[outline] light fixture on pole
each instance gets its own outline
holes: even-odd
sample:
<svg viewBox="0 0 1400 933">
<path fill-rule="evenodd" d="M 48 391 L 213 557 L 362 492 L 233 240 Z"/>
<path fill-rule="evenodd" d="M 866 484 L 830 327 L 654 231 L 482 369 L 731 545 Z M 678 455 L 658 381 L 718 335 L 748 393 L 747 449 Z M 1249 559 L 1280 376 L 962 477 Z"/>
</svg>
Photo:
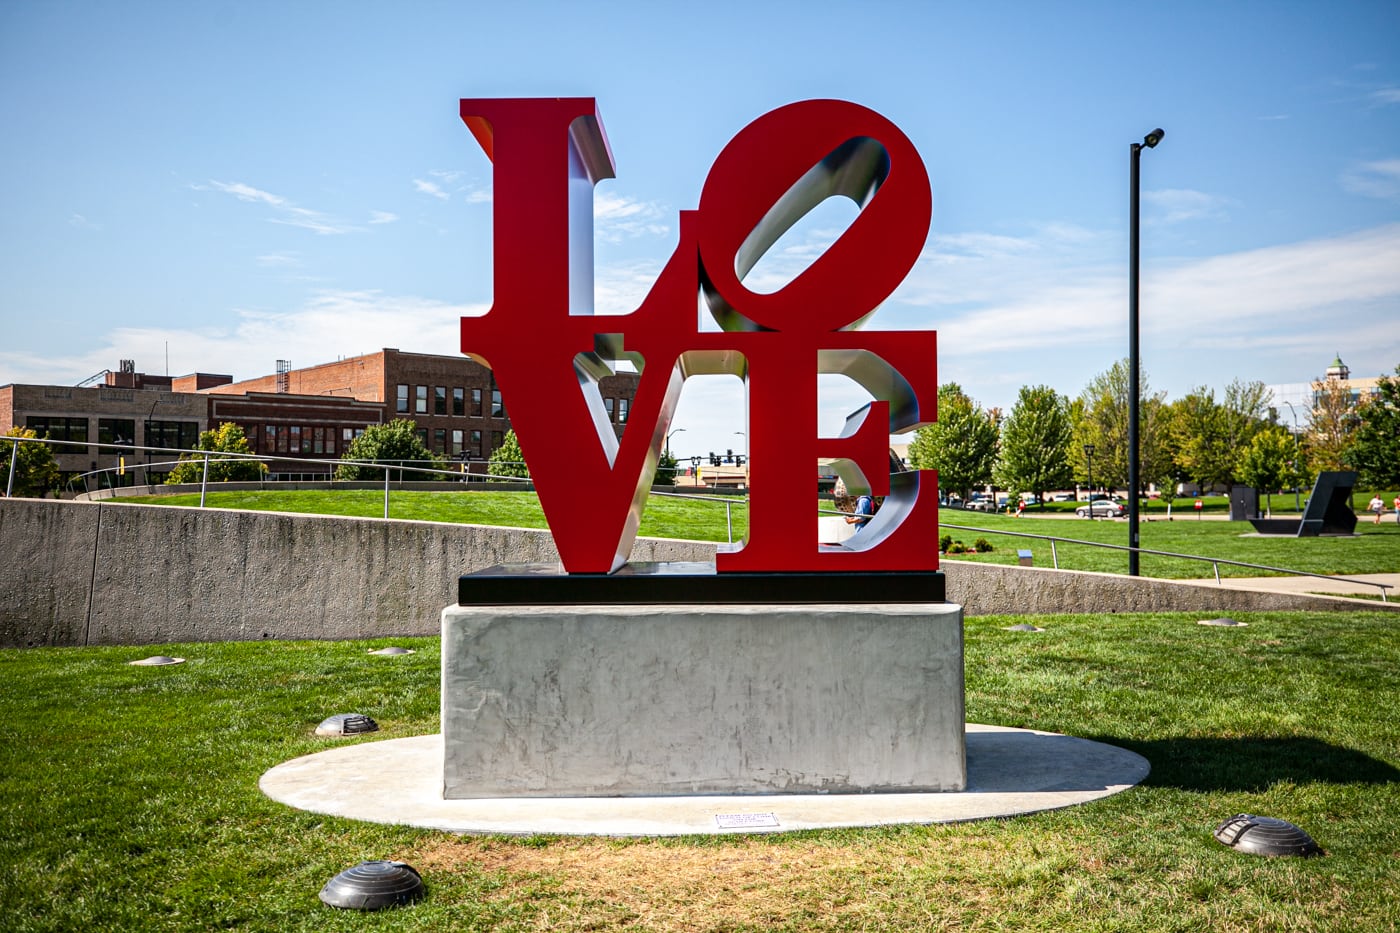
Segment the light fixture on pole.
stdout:
<svg viewBox="0 0 1400 933">
<path fill-rule="evenodd" d="M 668 459 L 671 459 L 671 438 L 674 434 L 683 432 L 687 429 L 682 428 L 678 428 L 666 434 L 666 455 Z"/>
<path fill-rule="evenodd" d="M 1129 394 L 1128 431 L 1129 539 L 1129 575 L 1139 576 L 1139 509 L 1140 479 L 1139 460 L 1140 378 L 1139 341 L 1139 198 L 1140 186 L 1139 175 L 1140 155 L 1144 148 L 1155 148 L 1164 136 L 1164 131 L 1160 127 L 1147 134 L 1141 143 L 1133 142 L 1130 148 L 1130 258 L 1129 281 Z"/>
<path fill-rule="evenodd" d="M 1092 456 L 1095 449 L 1094 444 L 1085 444 L 1083 448 L 1086 458 L 1086 468 L 1088 492 L 1087 493 L 1087 516 L 1092 520 L 1093 496 L 1092 469 Z"/>
<path fill-rule="evenodd" d="M 1291 478 L 1295 493 L 1295 509 L 1301 512 L 1299 481 L 1301 468 L 1300 431 L 1296 411 L 1291 402 L 1285 400 L 1284 404 L 1288 406 L 1292 415 L 1294 426 L 1293 437 L 1295 441 L 1295 456 L 1290 468 L 1292 473 Z"/>
</svg>

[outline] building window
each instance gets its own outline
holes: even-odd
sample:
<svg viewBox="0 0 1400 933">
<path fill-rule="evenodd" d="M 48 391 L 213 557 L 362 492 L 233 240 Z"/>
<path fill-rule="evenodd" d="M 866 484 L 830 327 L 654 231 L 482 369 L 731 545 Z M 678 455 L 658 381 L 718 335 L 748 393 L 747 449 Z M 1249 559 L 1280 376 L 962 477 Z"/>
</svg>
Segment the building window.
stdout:
<svg viewBox="0 0 1400 933">
<path fill-rule="evenodd" d="M 496 430 L 491 431 L 491 446 L 493 452 L 501 447 L 503 443 L 503 432 Z"/>
<path fill-rule="evenodd" d="M 421 414 L 427 414 L 428 410 L 428 386 L 415 386 L 415 412 Z"/>
<path fill-rule="evenodd" d="M 440 386 L 434 387 L 434 414 L 439 415 L 447 415 L 447 392 L 446 387 Z"/>
<path fill-rule="evenodd" d="M 604 399 L 608 421 L 612 423 L 615 419 L 616 399 L 610 397 Z"/>
<path fill-rule="evenodd" d="M 446 452 L 446 429 L 438 428 L 434 430 L 434 444 L 432 448 L 434 452 L 442 453 Z"/>
<path fill-rule="evenodd" d="M 72 444 L 60 444 L 50 445 L 52 452 L 56 454 L 85 454 L 87 450 L 85 443 L 88 439 L 88 420 L 84 418 L 52 417 L 45 416 L 27 416 L 26 426 L 34 431 L 39 438 L 47 437 L 56 440 L 84 442 L 83 446 Z"/>
<path fill-rule="evenodd" d="M 286 426 L 277 426 L 276 448 L 276 452 L 283 453 L 288 452 L 288 443 L 289 431 Z"/>
<path fill-rule="evenodd" d="M 470 441 L 468 451 L 472 457 L 480 459 L 482 455 L 482 430 L 472 430 L 470 433 Z"/>
<path fill-rule="evenodd" d="M 146 445 L 153 447 L 188 449 L 194 448 L 198 442 L 199 428 L 198 423 L 193 421 L 148 421 L 146 425 Z"/>
<path fill-rule="evenodd" d="M 415 433 L 423 447 L 427 448 L 429 440 L 428 429 L 424 428 L 418 428 Z"/>
<path fill-rule="evenodd" d="M 313 430 L 313 443 L 312 452 L 316 454 L 321 454 L 325 452 L 325 429 L 321 427 L 315 427 Z"/>
<path fill-rule="evenodd" d="M 618 398 L 618 424 L 624 424 L 627 422 L 630 408 L 630 400 L 626 398 Z"/>
<path fill-rule="evenodd" d="M 101 418 L 98 423 L 98 443 L 105 444 L 119 445 L 118 449 L 103 449 L 99 451 L 99 455 L 109 455 L 130 454 L 134 452 L 132 447 L 135 443 L 135 419 L 121 419 Z"/>
<path fill-rule="evenodd" d="M 341 450 L 347 450 L 357 435 L 355 429 L 351 427 L 341 427 Z"/>
<path fill-rule="evenodd" d="M 301 451 L 302 447 L 302 427 L 298 425 L 289 426 L 289 440 L 288 444 L 289 452 L 296 453 Z"/>
<path fill-rule="evenodd" d="M 405 384 L 398 384 L 396 391 L 396 412 L 405 414 L 409 412 L 409 386 Z"/>
<path fill-rule="evenodd" d="M 464 416 L 465 412 L 464 388 L 456 386 L 453 390 L 452 411 L 452 416 Z"/>
<path fill-rule="evenodd" d="M 452 434 L 451 447 L 449 452 L 454 456 L 460 454 L 463 449 L 463 442 L 464 434 L 463 430 L 457 429 L 453 429 Z"/>
<path fill-rule="evenodd" d="M 474 417 L 481 417 L 483 413 L 482 403 L 483 399 L 482 389 L 478 388 L 472 388 L 472 402 L 471 415 Z"/>
<path fill-rule="evenodd" d="M 492 418 L 505 418 L 505 411 L 502 402 L 501 393 L 500 389 L 493 389 L 491 394 L 492 396 Z"/>
<path fill-rule="evenodd" d="M 263 441 L 259 448 L 259 452 L 275 452 L 276 448 L 277 426 L 270 424 L 266 424 L 263 428 Z"/>
</svg>

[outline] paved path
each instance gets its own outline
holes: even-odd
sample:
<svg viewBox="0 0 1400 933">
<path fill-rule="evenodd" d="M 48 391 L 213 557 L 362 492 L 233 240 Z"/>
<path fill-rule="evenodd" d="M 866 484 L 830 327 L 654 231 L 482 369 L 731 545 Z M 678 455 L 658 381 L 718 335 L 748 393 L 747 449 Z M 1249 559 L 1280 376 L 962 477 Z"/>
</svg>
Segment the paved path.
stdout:
<svg viewBox="0 0 1400 933">
<path fill-rule="evenodd" d="M 443 798 L 443 743 L 440 735 L 360 742 L 287 761 L 265 772 L 259 788 L 274 800 L 301 809 L 371 822 L 403 824 L 458 833 L 656 836 L 758 832 L 902 824 L 920 824 L 1006 817 L 1081 804 L 1123 791 L 1143 780 L 1151 770 L 1148 761 L 1132 751 L 1085 739 L 1031 730 L 966 724 L 966 791 L 937 793 L 778 794 L 733 796 Z"/>
<path fill-rule="evenodd" d="M 1400 601 L 1400 573 L 1344 575 L 1346 579 L 1299 576 L 1276 577 L 1222 578 L 1221 585 L 1232 588 L 1294 593 L 1321 593 L 1343 595 L 1356 595 L 1379 596 L 1380 588 L 1367 583 L 1387 584 L 1393 588 L 1387 591 L 1387 600 Z M 1215 583 L 1214 577 L 1192 581 Z"/>
</svg>

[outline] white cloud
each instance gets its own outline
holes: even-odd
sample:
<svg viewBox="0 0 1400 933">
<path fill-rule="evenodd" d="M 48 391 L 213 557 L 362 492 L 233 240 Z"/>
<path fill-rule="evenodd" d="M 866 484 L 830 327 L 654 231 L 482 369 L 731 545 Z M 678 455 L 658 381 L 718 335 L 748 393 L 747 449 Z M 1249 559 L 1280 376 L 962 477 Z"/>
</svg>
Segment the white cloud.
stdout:
<svg viewBox="0 0 1400 933">
<path fill-rule="evenodd" d="M 300 260 L 295 254 L 279 253 L 256 256 L 256 261 L 259 266 L 270 268 L 288 268 L 301 265 Z"/>
<path fill-rule="evenodd" d="M 76 228 L 96 231 L 102 229 L 100 225 L 93 222 L 83 215 L 75 212 L 71 214 L 68 221 L 69 225 Z"/>
<path fill-rule="evenodd" d="M 1175 223 L 1188 220 L 1222 217 L 1224 213 L 1225 199 L 1201 192 L 1188 189 L 1163 189 L 1152 191 L 1144 191 L 1142 197 L 1146 203 L 1161 213 L 1160 217 L 1148 219 L 1157 219 L 1165 223 Z"/>
<path fill-rule="evenodd" d="M 1400 200 L 1400 158 L 1360 163 L 1343 174 L 1341 181 L 1343 188 L 1353 193 L 1384 200 Z"/>
<path fill-rule="evenodd" d="M 400 218 L 396 214 L 389 212 L 376 210 L 372 210 L 371 215 L 370 224 L 386 224 L 395 222 Z"/>
<path fill-rule="evenodd" d="M 311 230 L 319 235 L 335 235 L 358 232 L 361 228 L 337 220 L 321 212 L 297 206 L 287 198 L 254 187 L 240 182 L 229 183 L 210 180 L 207 187 L 194 185 L 195 190 L 215 190 L 231 195 L 241 201 L 248 203 L 263 204 L 276 209 L 277 215 L 269 218 L 269 222 Z"/>
<path fill-rule="evenodd" d="M 295 366 L 306 366 L 389 347 L 418 352 L 452 355 L 459 353 L 461 316 L 485 313 L 486 306 L 459 305 L 411 296 L 389 296 L 374 292 L 327 291 L 314 295 L 298 308 L 278 312 L 236 311 L 232 327 L 120 327 L 101 336 L 91 348 L 67 357 L 0 351 L 0 369 L 6 381 L 57 384 L 74 383 L 123 359 L 135 359 L 139 370 L 162 373 L 168 345 L 171 375 L 197 371 L 229 374 L 239 380 L 274 373 L 276 359 L 290 359 Z"/>
<path fill-rule="evenodd" d="M 1400 104 L 1400 88 L 1394 87 L 1387 87 L 1373 91 L 1370 97 L 1373 103 L 1380 105 Z"/>
<path fill-rule="evenodd" d="M 493 194 L 490 189 L 480 188 L 470 188 L 465 196 L 467 202 L 471 204 L 492 203 L 493 199 Z"/>
<path fill-rule="evenodd" d="M 242 183 L 226 183 L 211 180 L 209 184 L 213 189 L 230 194 L 243 201 L 264 203 L 274 206 L 283 206 L 287 201 L 283 198 Z"/>
<path fill-rule="evenodd" d="M 665 236 L 671 229 L 666 221 L 667 214 L 660 205 L 653 202 L 645 202 L 604 191 L 594 191 L 594 210 L 595 238 L 606 242 L 617 243 L 625 239 L 646 236 Z"/>
<path fill-rule="evenodd" d="M 415 178 L 413 184 L 416 191 L 445 201 L 450 199 L 449 193 L 445 191 L 437 184 L 433 182 L 421 179 Z"/>
</svg>

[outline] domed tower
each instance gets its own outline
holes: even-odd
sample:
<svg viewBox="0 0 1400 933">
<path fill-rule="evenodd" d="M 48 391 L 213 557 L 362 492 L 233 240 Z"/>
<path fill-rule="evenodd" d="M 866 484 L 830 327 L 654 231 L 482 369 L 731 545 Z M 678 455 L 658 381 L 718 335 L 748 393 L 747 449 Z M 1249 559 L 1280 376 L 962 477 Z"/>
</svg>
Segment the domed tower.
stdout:
<svg viewBox="0 0 1400 933">
<path fill-rule="evenodd" d="M 1343 362 L 1338 354 L 1326 371 L 1326 378 L 1330 380 L 1335 379 L 1345 381 L 1349 380 L 1349 369 Z"/>
</svg>

